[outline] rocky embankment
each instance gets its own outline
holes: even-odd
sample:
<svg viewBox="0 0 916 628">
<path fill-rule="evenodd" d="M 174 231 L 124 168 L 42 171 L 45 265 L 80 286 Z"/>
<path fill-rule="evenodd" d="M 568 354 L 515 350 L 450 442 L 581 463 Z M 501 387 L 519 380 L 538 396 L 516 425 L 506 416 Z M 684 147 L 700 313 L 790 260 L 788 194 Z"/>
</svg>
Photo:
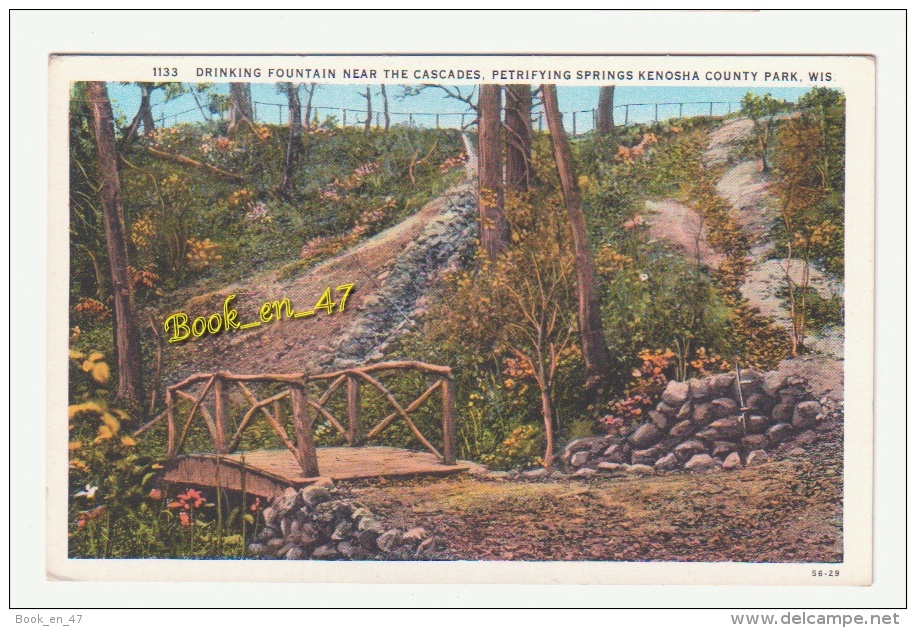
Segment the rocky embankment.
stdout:
<svg viewBox="0 0 916 628">
<path fill-rule="evenodd" d="M 477 234 L 476 209 L 476 196 L 471 185 L 465 185 L 446 195 L 446 208 L 425 226 L 421 234 L 401 251 L 393 265 L 378 276 L 368 278 L 373 285 L 374 294 L 357 305 L 358 316 L 349 329 L 325 349 L 324 355 L 328 356 L 320 366 L 329 369 L 346 368 L 382 359 L 389 344 L 425 314 L 429 291 L 443 271 L 453 269 L 465 263 L 470 256 Z"/>
</svg>

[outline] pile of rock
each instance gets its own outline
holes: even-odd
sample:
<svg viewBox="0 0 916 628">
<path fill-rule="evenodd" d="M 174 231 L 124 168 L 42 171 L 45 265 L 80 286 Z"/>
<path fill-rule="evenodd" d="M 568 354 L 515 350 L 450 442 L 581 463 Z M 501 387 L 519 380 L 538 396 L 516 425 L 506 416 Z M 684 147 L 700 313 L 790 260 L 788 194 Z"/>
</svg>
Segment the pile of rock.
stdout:
<svg viewBox="0 0 916 628">
<path fill-rule="evenodd" d="M 291 487 L 271 501 L 270 506 L 263 511 L 264 527 L 247 549 L 251 555 L 267 558 L 331 560 L 399 560 L 435 558 L 438 547 L 437 539 L 420 527 L 404 532 L 386 525 L 367 508 L 357 502 L 343 498 L 336 489 L 319 486 L 310 486 L 297 491 Z"/>
<path fill-rule="evenodd" d="M 387 349 L 397 338 L 424 316 L 429 306 L 429 293 L 444 271 L 464 266 L 473 255 L 477 231 L 477 203 L 473 185 L 467 184 L 452 189 L 452 192 L 432 202 L 444 205 L 441 213 L 427 224 L 421 233 L 401 251 L 391 268 L 371 280 L 380 288 L 377 293 L 353 306 L 359 315 L 350 328 L 321 352 L 325 356 L 320 363 L 321 368 L 340 369 L 382 360 Z"/>
<path fill-rule="evenodd" d="M 586 476 L 598 473 L 653 473 L 657 471 L 733 469 L 766 461 L 772 452 L 803 454 L 805 448 L 820 439 L 822 433 L 835 427 L 830 414 L 818 401 L 813 400 L 806 379 L 794 375 L 784 376 L 776 372 L 761 374 L 753 370 L 742 372 L 741 393 L 734 374 L 723 374 L 681 382 L 669 382 L 656 409 L 649 411 L 646 421 L 625 434 L 581 439 L 571 442 L 564 450 L 561 460 L 567 471 Z"/>
</svg>

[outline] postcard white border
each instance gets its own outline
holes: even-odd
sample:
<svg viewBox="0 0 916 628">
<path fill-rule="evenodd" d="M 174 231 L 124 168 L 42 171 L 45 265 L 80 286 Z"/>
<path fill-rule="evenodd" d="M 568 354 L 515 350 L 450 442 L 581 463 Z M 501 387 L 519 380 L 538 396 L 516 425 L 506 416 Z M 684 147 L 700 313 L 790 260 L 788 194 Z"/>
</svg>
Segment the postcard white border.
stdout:
<svg viewBox="0 0 916 628">
<path fill-rule="evenodd" d="M 800 27 L 799 22 L 804 21 L 805 18 L 801 17 L 794 18 L 783 24 L 781 20 L 786 18 L 785 14 L 772 14 L 760 16 L 754 16 L 752 20 L 748 20 L 746 16 L 738 16 L 727 14 L 705 14 L 701 23 L 704 27 L 716 28 L 727 27 L 719 32 L 720 37 L 714 40 L 719 47 L 726 47 L 733 51 L 739 50 L 749 52 L 753 50 L 762 50 L 772 51 L 772 47 L 767 48 L 762 46 L 760 37 L 751 36 L 753 32 L 759 34 L 759 28 L 767 29 L 767 26 L 774 27 L 776 23 L 780 23 L 782 29 L 780 33 L 782 41 L 791 41 L 786 37 L 791 33 L 797 34 L 798 39 L 791 39 L 792 43 L 804 41 L 804 45 L 800 44 L 793 49 L 797 51 L 801 48 L 811 48 L 813 45 L 817 51 L 837 51 L 852 52 L 871 51 L 881 48 L 878 39 L 870 39 L 871 47 L 864 47 L 844 46 L 840 37 L 835 33 L 830 37 L 824 37 Z M 673 29 L 682 29 L 690 23 L 697 24 L 696 15 L 660 15 L 656 14 L 651 16 L 655 24 L 656 28 L 661 28 L 661 30 L 669 29 L 673 36 L 669 37 L 665 39 L 666 44 L 669 49 L 677 48 L 682 51 L 689 46 L 696 46 L 697 42 L 686 42 L 686 38 L 683 35 L 678 37 Z M 632 14 L 624 14 L 626 15 L 602 16 L 601 17 L 615 18 L 614 23 L 614 32 L 621 35 L 618 40 L 621 46 L 630 46 L 628 50 L 638 50 L 645 48 L 646 42 L 638 40 L 631 36 L 627 36 L 626 24 L 632 25 L 635 16 Z M 587 24 L 585 30 L 589 32 L 589 36 L 584 38 L 581 35 L 577 37 L 571 37 L 567 34 L 565 40 L 579 50 L 597 47 L 600 40 L 596 35 L 596 31 L 589 27 L 595 26 L 602 20 L 596 19 L 595 23 Z M 371 38 L 377 24 L 373 24 L 372 28 L 368 27 L 364 20 L 356 20 L 352 27 L 351 32 L 369 36 L 368 38 L 364 37 L 360 40 L 365 46 L 366 42 L 375 41 L 378 47 L 378 33 L 375 33 L 375 40 Z M 124 44 L 125 40 L 120 38 L 121 45 L 111 49 L 123 50 L 138 49 L 143 49 L 150 50 L 158 47 L 162 47 L 162 42 L 155 43 L 141 40 L 136 42 L 131 42 L 129 46 Z M 828 22 L 838 26 L 841 24 L 851 25 L 854 23 L 858 33 L 866 20 L 866 15 L 861 15 L 854 18 L 848 16 L 844 19 L 834 16 Z M 858 506 L 859 513 L 855 514 L 859 517 L 861 512 L 870 513 L 870 504 L 868 499 L 863 499 L 861 503 L 857 504 L 851 504 L 847 501 L 845 511 L 848 518 L 853 505 Z M 736 32 L 735 27 L 737 22 L 742 22 L 746 25 L 751 22 L 756 28 L 750 32 L 745 30 L 739 42 L 735 37 Z M 182 28 L 176 28 L 176 32 L 172 34 L 171 40 L 182 42 L 191 41 L 190 33 Z M 220 48 L 212 36 L 205 36 L 198 39 L 198 46 L 211 46 L 210 50 Z M 871 238 L 871 232 L 870 225 L 866 225 L 864 231 L 857 231 L 856 234 L 861 237 L 857 239 L 857 243 L 870 242 Z M 870 353 L 868 350 L 862 351 L 866 345 L 860 344 L 848 346 L 847 353 L 847 367 L 848 367 L 851 354 L 850 348 L 855 349 L 854 353 Z M 261 45 L 267 45 L 275 49 L 277 40 L 275 36 L 267 37 L 262 33 L 260 36 Z M 779 578 L 763 577 L 760 582 L 771 584 L 788 584 L 785 579 Z M 59 37 L 56 41 L 74 41 L 71 36 L 68 39 L 66 32 L 59 29 L 52 34 Z M 42 42 L 45 52 L 53 50 L 62 50 L 55 45 L 53 48 L 48 46 L 48 38 L 46 37 Z M 323 41 L 327 50 L 333 49 L 335 46 L 339 46 L 340 42 L 329 42 L 326 37 Z M 163 577 L 161 573 L 151 573 L 147 571 L 146 576 L 141 579 L 155 579 Z M 211 13 L 207 18 L 211 23 L 218 22 L 226 22 L 225 18 L 218 18 Z M 467 14 L 462 14 L 456 17 L 459 21 L 468 22 L 472 22 L 471 17 Z M 865 535 L 856 539 L 863 546 L 869 545 L 869 537 Z M 860 259 L 871 260 L 873 250 L 864 250 L 860 251 L 865 254 Z M 102 20 L 103 25 L 106 21 L 117 23 L 124 18 L 105 17 Z M 33 233 L 37 227 L 43 227 L 41 218 L 39 217 L 36 222 L 39 224 L 28 226 Z M 847 518 L 844 536 L 848 543 L 850 531 L 849 522 Z M 854 396 L 847 393 L 846 397 L 847 401 L 847 417 L 850 413 L 849 405 Z M 47 276 L 51 278 L 52 284 L 55 278 L 60 279 L 54 272 L 52 268 L 48 268 L 50 272 Z M 760 570 L 762 566 L 764 568 L 773 567 L 780 567 L 769 565 L 754 565 L 753 568 L 759 571 L 767 571 L 767 569 Z M 694 572 L 685 579 L 686 581 L 697 582 L 696 576 L 699 575 Z M 849 444 L 854 436 L 847 431 L 847 455 L 849 452 Z M 858 146 L 867 146 L 869 139 L 867 132 L 861 137 L 866 139 L 864 144 L 860 143 L 854 145 Z M 885 221 L 890 220 L 896 220 L 899 216 L 889 212 Z M 719 581 L 723 584 L 742 579 L 740 578 L 732 579 L 724 578 Z M 863 405 L 870 405 L 870 400 L 867 395 L 862 395 L 863 399 Z M 11 499 L 14 497 L 22 497 L 22 491 L 14 490 Z M 427 50 L 434 49 L 438 46 L 429 46 L 422 48 L 424 44 L 419 42 L 420 48 Z M 39 259 L 35 266 L 39 269 L 43 269 L 43 261 Z M 21 560 L 21 556 L 17 564 L 24 568 L 28 562 Z M 555 26 L 562 26 L 556 22 L 563 22 L 563 19 L 554 19 L 552 23 Z M 849 390 L 851 378 L 849 373 L 847 373 L 847 390 Z M 868 203 L 870 199 L 868 194 L 864 194 L 862 199 Z M 811 601 L 818 596 L 815 594 L 811 594 L 806 598 Z M 885 63 L 893 62 L 889 55 L 886 59 L 881 60 Z M 874 22 L 880 22 L 885 25 L 886 20 L 879 20 L 873 16 Z M 701 572 L 704 565 L 686 565 L 686 567 L 700 567 Z M 897 49 L 890 46 L 885 46 L 884 49 L 896 51 Z M 848 491 L 850 486 L 849 481 L 850 479 L 847 475 L 847 482 L 845 485 Z M 855 550 L 847 546 L 847 551 L 846 555 L 848 560 L 850 556 L 849 549 Z M 507 567 L 516 567 L 519 563 L 509 563 Z M 492 19 L 490 26 L 501 21 L 496 19 Z M 700 45 L 709 46 L 709 40 L 707 39 Z M 321 37 L 313 38 L 312 43 L 321 40 Z M 40 198 L 42 194 L 38 193 L 32 199 Z M 64 265 L 64 281 L 66 281 L 66 268 Z M 40 450 L 32 452 L 32 455 L 40 454 Z M 847 459 L 847 470 L 851 465 L 849 459 Z M 68 20 L 69 25 L 74 25 L 74 20 Z M 850 242 L 851 248 L 855 248 L 856 243 Z M 23 47 L 21 38 L 18 43 L 20 48 Z M 863 477 L 857 478 L 853 481 L 863 481 Z M 446 566 L 457 565 L 454 563 L 445 563 Z M 202 574 L 206 579 L 210 579 L 210 575 Z M 679 595 L 675 597 L 680 598 L 682 604 L 684 598 Z M 635 604 L 636 599 L 631 597 L 626 599 L 632 600 Z M 561 34 L 557 39 L 564 41 L 563 37 Z M 648 564 L 641 563 L 637 566 L 643 567 Z M 852 106 L 850 106 L 850 119 L 852 116 Z M 652 599 L 638 595 L 644 600 Z M 736 598 L 731 598 L 733 603 L 739 600 Z M 645 14 L 640 14 L 639 17 L 645 19 Z M 11 559 L 15 558 L 14 553 L 11 551 Z M 567 566 L 575 566 L 575 563 L 568 563 Z M 276 563 L 270 563 L 270 567 L 275 567 Z M 847 205 L 851 206 L 852 202 L 850 198 Z M 892 273 L 885 271 L 888 278 Z M 221 564 L 220 569 L 229 566 Z M 387 581 L 390 582 L 390 573 L 389 571 Z M 250 19 L 243 18 L 245 21 L 250 23 Z M 546 16 L 538 16 L 538 19 L 542 19 Z M 820 48 L 817 48 L 818 44 L 817 42 L 821 42 Z M 895 142 L 891 141 L 889 145 L 893 146 Z M 854 279 L 850 276 L 849 280 L 851 283 Z M 140 561 L 148 565 L 149 561 Z M 187 46 L 181 46 L 183 49 L 187 50 Z M 449 581 L 454 581 L 454 578 L 448 578 Z M 11 550 L 17 549 L 15 544 Z M 247 568 L 247 564 L 239 566 Z M 802 13 L 808 18 L 813 17 Z M 33 76 L 32 84 L 34 85 L 35 81 Z M 385 48 L 376 48 L 376 50 L 381 50 Z M 18 283 L 16 285 L 20 287 L 23 285 Z M 851 330 L 847 327 L 847 334 Z M 461 580 L 467 582 L 468 580 L 462 578 Z M 868 441 L 859 441 L 860 444 Z M 531 18 L 534 16 L 526 16 L 526 18 Z M 848 91 L 850 87 L 844 86 Z M 33 64 L 32 69 L 37 69 Z M 802 39 L 802 33 L 804 37 L 808 39 Z M 351 45 L 348 49 L 354 49 Z M 14 64 L 14 70 L 18 69 Z M 641 591 L 647 591 L 644 587 Z M 81 603 L 85 606 L 85 600 Z M 35 258 L 41 257 L 39 256 L 32 256 Z M 488 563 L 487 567 L 493 565 Z M 670 563 L 663 566 L 668 567 Z M 847 170 L 854 170 L 851 167 Z M 256 36 L 254 40 L 259 40 Z M 849 140 L 853 140 L 852 135 Z M 892 169 L 888 167 L 888 172 Z M 869 379 L 866 375 L 864 379 Z M 34 464 L 30 466 L 34 469 Z M 853 595 L 852 597 L 862 597 Z M 518 25 L 522 28 L 523 24 Z M 869 275 L 868 280 L 872 279 Z M 786 603 L 790 602 L 787 598 Z M 893 108 L 892 111 L 898 111 Z M 870 495 L 870 486 L 868 494 Z M 658 582 L 661 580 L 652 580 Z M 792 14 L 797 16 L 800 14 Z M 823 44 L 826 40 L 827 44 Z M 40 88 L 37 92 L 41 92 Z M 851 141 L 849 145 L 853 145 Z M 422 580 L 428 582 L 430 580 Z M 44 588 L 40 586 L 36 588 Z M 852 32 L 847 30 L 847 33 Z M 870 386 L 865 387 L 870 389 Z M 34 345 L 32 349 L 34 352 Z M 593 579 L 592 582 L 597 581 Z"/>
</svg>

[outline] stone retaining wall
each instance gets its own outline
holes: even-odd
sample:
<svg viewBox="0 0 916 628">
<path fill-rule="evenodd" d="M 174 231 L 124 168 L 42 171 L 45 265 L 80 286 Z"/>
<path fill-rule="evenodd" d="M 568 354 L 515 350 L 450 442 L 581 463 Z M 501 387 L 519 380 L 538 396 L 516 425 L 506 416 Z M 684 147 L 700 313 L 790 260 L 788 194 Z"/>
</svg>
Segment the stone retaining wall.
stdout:
<svg viewBox="0 0 916 628">
<path fill-rule="evenodd" d="M 309 486 L 298 491 L 290 488 L 272 500 L 270 506 L 263 511 L 264 528 L 247 548 L 252 556 L 291 560 L 304 559 L 331 560 L 400 560 L 436 558 L 439 542 L 423 528 L 419 527 L 404 531 L 385 524 L 382 519 L 357 502 L 342 497 L 336 489 L 323 486 Z"/>
<path fill-rule="evenodd" d="M 814 400 L 806 380 L 798 376 L 781 376 L 778 372 L 759 373 L 753 369 L 742 372 L 743 409 L 734 374 L 723 374 L 681 382 L 669 382 L 657 407 L 649 412 L 645 422 L 619 435 L 578 439 L 567 445 L 560 458 L 566 471 L 585 476 L 597 473 L 653 473 L 657 471 L 732 469 L 765 461 L 772 452 L 802 454 L 805 447 L 819 440 L 823 433 L 834 428 L 836 410 L 828 399 Z"/>
</svg>

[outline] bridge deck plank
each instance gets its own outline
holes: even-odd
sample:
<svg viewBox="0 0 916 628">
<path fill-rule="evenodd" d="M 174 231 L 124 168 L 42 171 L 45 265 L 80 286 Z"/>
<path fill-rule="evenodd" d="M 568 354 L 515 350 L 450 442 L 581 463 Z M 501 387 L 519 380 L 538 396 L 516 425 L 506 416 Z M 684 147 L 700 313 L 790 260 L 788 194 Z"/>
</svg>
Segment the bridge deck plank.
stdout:
<svg viewBox="0 0 916 628">
<path fill-rule="evenodd" d="M 400 478 L 425 475 L 445 475 L 468 472 L 474 464 L 460 460 L 456 465 L 444 465 L 434 454 L 389 447 L 362 446 L 358 447 L 317 447 L 318 464 L 320 476 L 342 481 L 378 478 Z M 243 454 L 246 472 L 246 491 L 270 497 L 288 486 L 299 487 L 314 483 L 318 478 L 305 477 L 291 452 L 285 449 L 248 451 Z M 238 469 L 242 454 L 222 455 L 222 464 L 217 472 L 216 456 L 212 454 L 191 454 L 180 457 L 168 464 L 164 480 L 175 483 L 191 483 L 202 486 L 215 486 L 217 473 L 220 477 L 220 487 L 231 490 L 240 490 L 241 474 Z"/>
</svg>

